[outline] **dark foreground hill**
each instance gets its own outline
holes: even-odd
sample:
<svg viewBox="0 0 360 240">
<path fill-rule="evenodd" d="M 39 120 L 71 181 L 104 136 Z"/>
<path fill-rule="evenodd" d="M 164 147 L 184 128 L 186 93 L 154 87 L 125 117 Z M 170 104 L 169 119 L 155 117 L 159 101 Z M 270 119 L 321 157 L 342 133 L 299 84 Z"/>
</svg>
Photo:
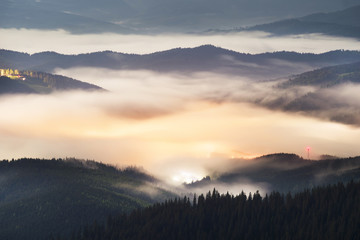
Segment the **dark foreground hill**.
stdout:
<svg viewBox="0 0 360 240">
<path fill-rule="evenodd" d="M 344 239 L 348 240 L 359 239 L 360 233 L 360 182 L 351 182 L 346 185 L 341 183 L 331 186 L 315 188 L 292 195 L 288 194 L 285 196 L 277 192 L 272 193 L 263 197 L 257 193 L 246 195 L 242 193 L 236 197 L 229 194 L 221 195 L 215 190 L 205 196 L 201 195 L 193 200 L 186 198 L 172 200 L 143 209 L 134 211 L 129 215 L 125 215 L 109 218 L 105 225 L 95 223 L 74 234 L 71 239 L 92 239 L 96 240 L 109 239 L 139 239 L 143 240 L 150 239 L 206 239 L 210 240 L 221 239 L 276 239 L 281 240 L 324 239 Z"/>
<path fill-rule="evenodd" d="M 203 180 L 186 185 L 188 189 L 195 191 L 198 189 L 209 189 L 220 185 L 235 186 L 239 186 L 239 192 L 241 187 L 247 184 L 251 184 L 255 186 L 263 186 L 268 192 L 273 191 L 278 191 L 286 193 L 287 191 L 298 192 L 308 188 L 321 185 L 334 184 L 338 182 L 348 182 L 352 180 L 360 180 L 360 157 L 341 159 L 332 159 L 313 161 L 304 159 L 294 154 L 273 154 L 264 156 L 251 160 L 239 160 L 229 171 L 212 174 L 217 177 L 205 178 Z"/>
<path fill-rule="evenodd" d="M 123 213 L 161 201 L 174 195 L 158 187 L 156 179 L 134 168 L 120 170 L 113 167 L 92 161 L 83 161 L 71 159 L 59 160 L 22 159 L 14 161 L 0 161 L 0 239 L 49 239 L 50 235 L 60 235 L 65 236 L 84 224 L 91 223 L 95 220 L 102 222 L 111 214 Z"/>
</svg>

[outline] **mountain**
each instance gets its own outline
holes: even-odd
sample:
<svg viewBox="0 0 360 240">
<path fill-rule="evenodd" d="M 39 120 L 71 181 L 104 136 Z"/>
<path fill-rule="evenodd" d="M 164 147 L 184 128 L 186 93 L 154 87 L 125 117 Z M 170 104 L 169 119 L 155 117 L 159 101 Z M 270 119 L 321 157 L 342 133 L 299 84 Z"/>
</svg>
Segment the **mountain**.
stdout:
<svg viewBox="0 0 360 240">
<path fill-rule="evenodd" d="M 105 90 L 95 85 L 83 82 L 70 78 L 58 75 L 49 74 L 49 73 L 30 71 L 21 71 L 10 69 L 0 69 L 2 71 L 0 79 L 0 94 L 26 93 L 39 94 L 50 93 L 54 91 L 78 90 L 97 91 L 103 91 Z"/>
<path fill-rule="evenodd" d="M 21 159 L 9 161 L 5 160 L 0 162 L 0 239 L 49 239 L 50 235 L 56 236 L 60 235 L 64 236 L 68 235 L 75 229 L 86 224 L 92 223 L 96 220 L 102 222 L 111 214 L 125 213 L 137 208 L 147 206 L 155 202 L 161 201 L 175 195 L 158 187 L 159 181 L 153 177 L 135 168 L 120 169 L 96 162 L 72 159 L 43 160 L 37 159 Z"/>
<path fill-rule="evenodd" d="M 294 0 L 274 0 L 270 1 L 258 0 L 249 1 L 245 0 L 226 0 L 221 2 L 214 0 L 175 0 L 171 1 L 159 0 L 138 0 L 134 1 L 122 0 L 108 0 L 99 2 L 94 0 L 65 0 L 60 2 L 53 0 L 39 0 L 35 1 L 21 0 L 14 1 L 4 0 L 0 12 L 0 28 L 10 28 L 45 29 L 49 30 L 62 29 L 76 34 L 113 32 L 120 33 L 139 33 L 182 32 L 197 31 L 212 28 L 229 28 L 240 25 L 244 26 L 252 24 L 258 24 L 290 17 L 297 17 L 321 11 L 334 11 L 358 4 L 358 0 L 319 0 L 315 1 L 309 0 L 298 1 Z"/>
<path fill-rule="evenodd" d="M 296 113 L 322 119 L 328 121 L 336 122 L 356 127 L 360 127 L 360 110 L 358 106 L 357 94 L 356 94 L 360 81 L 360 62 L 354 62 L 356 63 L 338 65 L 322 68 L 292 76 L 287 80 L 274 85 L 272 91 L 255 101 L 250 99 L 250 102 L 263 106 L 270 109 Z"/>
<path fill-rule="evenodd" d="M 0 239 L 48 239 L 59 236 L 68 237 L 80 228 L 86 231 L 90 230 L 89 226 L 93 227 L 105 224 L 111 224 L 110 230 L 121 222 L 131 224 L 120 231 L 134 229 L 130 219 L 135 217 L 137 224 L 154 222 L 165 224 L 170 220 L 155 217 L 155 215 L 146 213 L 150 209 L 156 209 L 157 214 L 166 213 L 158 208 L 173 203 L 177 204 L 179 212 L 185 210 L 179 204 L 183 203 L 187 206 L 191 206 L 190 202 L 187 197 L 182 200 L 164 200 L 176 198 L 175 194 L 161 188 L 162 182 L 136 168 L 118 169 L 114 167 L 93 161 L 71 159 L 59 159 L 45 160 L 24 158 L 17 160 L 4 160 L 0 162 Z M 216 179 L 207 179 L 206 184 L 202 183 L 203 192 L 213 189 L 215 183 L 225 184 L 229 187 L 233 184 L 241 185 L 241 181 L 251 181 L 256 187 L 266 182 L 270 185 L 267 191 L 278 190 L 284 193 L 290 191 L 296 192 L 296 197 L 304 189 L 340 182 L 360 181 L 360 157 L 315 161 L 305 160 L 293 154 L 271 154 L 251 160 L 237 160 L 238 165 L 234 165 L 232 170 L 218 174 Z M 212 198 L 210 192 L 205 198 L 201 196 L 195 201 L 197 205 Z M 187 186 L 188 192 L 193 192 L 200 187 L 198 182 Z M 88 239 L 83 232 L 74 239 Z M 126 221 L 110 217 L 110 213 L 113 216 L 122 216 Z M 213 196 L 217 198 L 221 196 L 214 190 Z M 240 193 L 243 189 L 239 186 L 236 193 Z M 249 200 L 259 196 L 256 192 Z M 162 231 L 147 227 L 154 230 L 159 235 Z M 171 211 L 168 217 L 174 216 L 175 212 Z M 318 191 L 318 187 L 310 191 Z M 154 203 L 153 207 L 145 208 Z M 125 217 L 124 213 L 131 213 Z M 101 232 L 103 228 L 96 229 Z M 112 234 L 109 230 L 106 234 Z M 151 221 L 146 218 L 151 217 Z"/>
<path fill-rule="evenodd" d="M 289 19 L 274 22 L 266 24 L 258 25 L 250 27 L 245 30 L 252 31 L 263 31 L 271 33 L 277 35 L 308 34 L 313 33 L 318 33 L 326 35 L 345 37 L 360 38 L 360 5 L 351 7 L 344 10 L 327 13 L 318 13 L 305 16 L 305 17 Z"/>
<path fill-rule="evenodd" d="M 222 101 L 247 102 L 261 107 L 300 114 L 329 121 L 356 126 L 360 126 L 360 112 L 355 95 L 342 94 L 341 88 L 345 88 L 350 86 L 340 83 L 349 83 L 358 84 L 358 64 L 360 60 L 360 52 L 339 50 L 319 54 L 288 52 L 279 52 L 256 54 L 245 54 L 209 45 L 205 45 L 193 48 L 178 48 L 165 51 L 142 55 L 117 53 L 109 51 L 75 55 L 65 55 L 52 52 L 29 54 L 0 49 L 0 66 L 10 67 L 25 72 L 25 69 L 31 69 L 42 72 L 53 72 L 60 69 L 66 69 L 70 72 L 75 71 L 79 68 L 86 73 L 86 68 L 94 69 L 99 71 L 114 70 L 147 70 L 152 71 L 156 74 L 163 73 L 167 74 L 184 75 L 190 80 L 206 74 L 219 74 L 218 79 L 229 77 L 228 81 L 234 81 L 247 79 L 252 80 L 246 83 L 257 87 L 250 95 L 241 93 L 246 89 L 240 89 L 229 94 L 227 89 L 221 97 Z M 220 100 L 215 96 L 207 99 L 215 102 Z M 305 79 L 308 83 L 304 84 Z"/>
<path fill-rule="evenodd" d="M 231 186 L 251 184 L 257 186 L 266 185 L 267 191 L 296 192 L 319 185 L 334 184 L 338 182 L 348 182 L 352 180 L 360 180 L 360 157 L 341 159 L 332 159 L 315 161 L 307 160 L 293 154 L 272 154 L 249 160 L 238 161 L 230 171 L 216 173 L 212 174 L 217 177 L 206 178 L 198 182 L 185 185 L 189 190 L 204 189 L 210 189 L 214 186 L 223 185 Z"/>
<path fill-rule="evenodd" d="M 300 74 L 293 77 L 283 84 L 282 83 L 282 87 L 301 86 L 313 86 L 330 87 L 341 84 L 348 83 L 360 83 L 360 62 L 355 62 L 357 63 L 339 65 L 318 69 Z"/>
<path fill-rule="evenodd" d="M 55 1 L 24 1 L 5 1 L 0 11 L 1 15 L 0 20 L 0 28 L 15 28 L 19 29 L 24 28 L 29 29 L 52 30 L 63 29 L 75 34 L 94 33 L 115 32 L 128 34 L 134 31 L 115 23 L 91 16 L 86 16 L 86 14 L 78 13 L 69 2 L 60 3 Z M 84 6 L 89 5 L 83 1 L 81 4 Z"/>
<path fill-rule="evenodd" d="M 253 77 L 265 80 L 286 76 L 292 74 L 298 74 L 318 68 L 333 65 L 349 63 L 360 61 L 360 52 L 354 51 L 333 51 L 321 54 L 298 53 L 292 52 L 280 52 L 257 54 L 246 54 L 228 50 L 210 45 L 204 45 L 193 48 L 178 48 L 165 51 L 142 55 L 117 53 L 109 51 L 75 55 L 64 55 L 52 52 L 46 52 L 31 54 L 22 53 L 6 50 L 0 50 L 0 66 L 5 66 L 22 70 L 31 69 L 35 71 L 52 72 L 58 68 L 93 67 L 122 70 L 150 70 L 160 72 L 181 72 L 185 73 L 202 72 L 213 72 Z"/>
</svg>

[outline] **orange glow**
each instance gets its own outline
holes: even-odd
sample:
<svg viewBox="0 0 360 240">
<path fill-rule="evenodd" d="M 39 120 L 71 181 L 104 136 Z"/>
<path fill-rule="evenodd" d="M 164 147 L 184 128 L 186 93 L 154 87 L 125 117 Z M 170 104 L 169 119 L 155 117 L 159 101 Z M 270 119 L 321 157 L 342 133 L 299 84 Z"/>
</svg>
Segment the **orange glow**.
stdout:
<svg viewBox="0 0 360 240">
<path fill-rule="evenodd" d="M 144 84 L 134 81 L 129 81 L 115 93 L 86 93 L 80 92 L 58 93 L 50 95 L 5 96 L 0 98 L 0 111 L 4 113 L 0 119 L 0 159 L 27 157 L 53 158 L 60 157 L 72 157 L 92 159 L 121 166 L 128 165 L 142 166 L 151 172 L 171 181 L 192 181 L 205 176 L 208 172 L 232 166 L 233 161 L 238 161 L 276 152 L 289 152 L 305 157 L 303 146 L 310 142 L 317 152 L 312 152 L 312 158 L 322 154 L 342 156 L 345 152 L 349 156 L 360 155 L 360 151 L 357 145 L 360 135 L 360 129 L 356 129 L 340 124 L 319 120 L 305 116 L 268 110 L 244 103 L 228 102 L 216 103 L 198 97 L 203 89 L 194 91 L 195 87 L 186 88 L 182 85 L 171 85 L 159 84 L 155 76 L 148 76 L 154 79 Z M 166 77 L 162 76 L 161 83 L 168 83 Z M 150 85 L 151 81 L 155 81 L 155 86 Z M 145 73 L 139 73 L 142 79 Z"/>
</svg>

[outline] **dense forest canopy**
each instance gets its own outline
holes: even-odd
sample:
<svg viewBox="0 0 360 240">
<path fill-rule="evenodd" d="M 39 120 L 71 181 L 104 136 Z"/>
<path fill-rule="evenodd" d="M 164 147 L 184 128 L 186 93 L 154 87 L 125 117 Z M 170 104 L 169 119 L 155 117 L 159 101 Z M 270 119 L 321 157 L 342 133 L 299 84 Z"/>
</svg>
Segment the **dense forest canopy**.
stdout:
<svg viewBox="0 0 360 240">
<path fill-rule="evenodd" d="M 48 239 L 51 233 L 55 235 L 67 235 L 80 226 L 96 220 L 100 222 L 105 221 L 109 214 L 128 212 L 134 209 L 147 206 L 151 204 L 174 196 L 175 195 L 156 186 L 157 179 L 133 167 L 121 169 L 93 161 L 87 160 L 78 160 L 73 158 L 48 160 L 40 159 L 23 158 L 23 159 L 8 161 L 9 160 L 0 161 L 0 239 Z"/>
<path fill-rule="evenodd" d="M 224 239 L 333 239 L 359 239 L 360 213 L 360 182 L 351 182 L 346 185 L 339 183 L 337 185 L 318 187 L 295 194 L 282 194 L 273 191 L 270 195 L 261 196 L 258 192 L 246 194 L 244 193 L 234 196 L 227 193 L 220 195 L 216 190 L 192 199 L 186 197 L 170 200 L 142 209 L 136 210 L 127 215 L 109 217 L 105 224 L 94 223 L 73 234 L 70 239 L 95 239 L 99 240 L 106 239 Z"/>
</svg>

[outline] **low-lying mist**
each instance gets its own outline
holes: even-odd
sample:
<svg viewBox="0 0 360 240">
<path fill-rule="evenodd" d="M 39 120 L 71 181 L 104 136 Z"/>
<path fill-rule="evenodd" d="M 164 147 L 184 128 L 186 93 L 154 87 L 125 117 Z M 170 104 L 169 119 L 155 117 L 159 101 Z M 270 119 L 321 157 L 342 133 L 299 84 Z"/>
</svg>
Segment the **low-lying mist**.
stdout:
<svg viewBox="0 0 360 240">
<path fill-rule="evenodd" d="M 206 73 L 200 73 L 191 75 L 169 74 L 162 74 L 146 71 L 114 71 L 99 69 L 76 68 L 64 70 L 59 69 L 56 73 L 97 84 L 110 92 L 86 92 L 78 91 L 54 93 L 50 95 L 9 95 L 0 97 L 0 110 L 3 114 L 0 120 L 0 159 L 7 159 L 25 157 L 42 157 L 46 158 L 69 157 L 92 159 L 122 167 L 128 165 L 142 166 L 150 172 L 170 183 L 178 184 L 198 180 L 215 170 L 225 170 L 239 158 L 248 158 L 275 152 L 291 152 L 306 157 L 305 146 L 312 146 L 311 159 L 326 154 L 346 157 L 360 154 L 357 144 L 360 137 L 360 131 L 356 124 L 354 127 L 332 121 L 328 114 L 335 112 L 329 106 L 337 99 L 345 105 L 338 108 L 345 111 L 349 105 L 348 113 L 358 107 L 358 95 L 349 94 L 357 90 L 357 86 L 341 86 L 336 89 L 321 90 L 310 88 L 298 88 L 290 90 L 273 90 L 277 82 L 255 82 L 248 78 Z M 333 96 L 324 108 L 319 108 L 319 114 L 296 111 L 283 111 L 282 103 L 315 91 L 320 91 L 322 97 Z M 280 107 L 271 107 L 278 100 Z"/>
<path fill-rule="evenodd" d="M 1 47 L 6 49 L 31 53 L 46 51 L 55 51 L 59 53 L 70 54 L 75 54 L 109 50 L 126 53 L 135 53 L 140 54 L 151 53 L 181 47 L 196 47 L 201 45 L 210 44 L 235 51 L 247 53 L 258 53 L 280 51 L 289 51 L 319 53 L 346 48 L 348 50 L 360 50 L 360 44 L 356 39 L 327 36 L 319 34 L 313 34 L 277 37 L 263 32 L 246 32 L 222 34 L 169 34 L 147 35 L 124 35 L 111 33 L 97 34 L 72 34 L 63 30 L 51 30 L 15 29 L 0 29 L 1 41 Z"/>
</svg>

